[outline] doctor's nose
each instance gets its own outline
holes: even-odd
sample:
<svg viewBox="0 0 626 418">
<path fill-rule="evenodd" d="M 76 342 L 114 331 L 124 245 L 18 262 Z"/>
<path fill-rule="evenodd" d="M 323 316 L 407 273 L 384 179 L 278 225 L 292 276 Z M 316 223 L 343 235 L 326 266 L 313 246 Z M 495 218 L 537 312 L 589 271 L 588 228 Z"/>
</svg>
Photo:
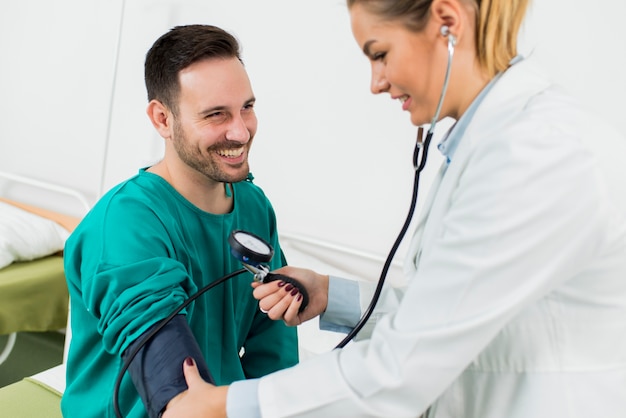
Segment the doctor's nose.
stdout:
<svg viewBox="0 0 626 418">
<path fill-rule="evenodd" d="M 378 94 L 383 93 L 389 90 L 390 85 L 382 71 L 377 71 L 372 68 L 372 73 L 371 84 L 370 89 L 373 94 Z"/>
</svg>

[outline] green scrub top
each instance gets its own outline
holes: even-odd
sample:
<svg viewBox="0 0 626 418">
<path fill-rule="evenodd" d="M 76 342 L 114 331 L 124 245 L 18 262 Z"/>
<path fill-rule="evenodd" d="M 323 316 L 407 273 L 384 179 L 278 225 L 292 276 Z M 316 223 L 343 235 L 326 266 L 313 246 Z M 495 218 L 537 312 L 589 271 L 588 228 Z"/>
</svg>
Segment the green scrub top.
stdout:
<svg viewBox="0 0 626 418">
<path fill-rule="evenodd" d="M 231 185 L 234 203 L 232 213 L 217 215 L 204 212 L 189 202 L 162 178 L 143 169 L 138 174 L 109 191 L 88 214 L 67 241 L 65 249 L 65 271 L 70 295 L 72 336 L 67 363 L 67 382 L 61 405 L 64 417 L 113 417 L 112 400 L 115 380 L 121 367 L 123 351 L 148 328 L 167 316 L 197 290 L 227 274 L 243 267 L 230 253 L 228 237 L 232 230 L 242 229 L 260 236 L 273 246 L 275 254 L 269 265 L 271 270 L 287 264 L 278 242 L 275 213 L 265 194 L 250 179 Z M 280 321 L 273 321 L 259 311 L 250 286 L 252 275 L 246 272 L 208 291 L 183 311 L 217 385 L 225 385 L 237 380 L 257 377 L 294 365 L 298 360 L 297 331 Z M 145 408 L 127 373 L 120 388 L 119 403 L 126 418 L 147 417 Z"/>
</svg>

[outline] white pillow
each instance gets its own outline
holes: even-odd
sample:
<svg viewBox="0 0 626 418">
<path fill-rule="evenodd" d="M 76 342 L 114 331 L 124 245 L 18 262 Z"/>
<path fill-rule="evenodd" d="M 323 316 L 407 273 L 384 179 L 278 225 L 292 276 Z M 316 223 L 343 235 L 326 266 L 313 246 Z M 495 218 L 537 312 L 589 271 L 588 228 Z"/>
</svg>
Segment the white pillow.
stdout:
<svg viewBox="0 0 626 418">
<path fill-rule="evenodd" d="M 70 236 L 68 231 L 55 222 L 4 202 L 0 202 L 0 268 L 5 267 L 15 261 L 27 261 L 53 254 L 63 249 L 66 239 Z"/>
</svg>

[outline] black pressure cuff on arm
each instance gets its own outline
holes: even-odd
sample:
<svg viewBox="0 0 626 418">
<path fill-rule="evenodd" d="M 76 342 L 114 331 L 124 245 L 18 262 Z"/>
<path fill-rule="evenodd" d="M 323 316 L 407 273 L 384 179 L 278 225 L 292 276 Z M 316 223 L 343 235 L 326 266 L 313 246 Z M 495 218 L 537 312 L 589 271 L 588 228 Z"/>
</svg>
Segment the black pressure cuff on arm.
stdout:
<svg viewBox="0 0 626 418">
<path fill-rule="evenodd" d="M 128 371 L 150 417 L 154 418 L 159 417 L 163 410 L 171 399 L 188 388 L 183 373 L 183 362 L 187 357 L 191 357 L 195 360 L 201 375 L 205 381 L 212 381 L 209 371 L 197 342 L 191 331 L 184 315 L 176 315 L 143 346 L 129 365 Z M 149 333 L 160 324 L 156 324 L 143 334 L 126 349 L 122 356 L 124 360 L 144 338 Z"/>
</svg>

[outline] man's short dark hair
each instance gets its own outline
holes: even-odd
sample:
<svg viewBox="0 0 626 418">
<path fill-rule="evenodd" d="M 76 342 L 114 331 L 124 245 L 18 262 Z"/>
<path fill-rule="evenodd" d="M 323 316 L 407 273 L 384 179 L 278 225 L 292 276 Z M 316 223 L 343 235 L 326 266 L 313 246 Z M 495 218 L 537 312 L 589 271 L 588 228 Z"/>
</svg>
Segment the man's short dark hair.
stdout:
<svg viewBox="0 0 626 418">
<path fill-rule="evenodd" d="M 155 99 L 161 102 L 175 114 L 178 110 L 177 102 L 180 89 L 178 76 L 180 71 L 196 62 L 206 59 L 215 58 L 236 58 L 242 61 L 240 55 L 240 45 L 234 36 L 220 28 L 209 25 L 186 25 L 184 26 L 176 26 L 156 40 L 146 55 L 144 70 L 145 82 L 149 101 Z"/>
</svg>

